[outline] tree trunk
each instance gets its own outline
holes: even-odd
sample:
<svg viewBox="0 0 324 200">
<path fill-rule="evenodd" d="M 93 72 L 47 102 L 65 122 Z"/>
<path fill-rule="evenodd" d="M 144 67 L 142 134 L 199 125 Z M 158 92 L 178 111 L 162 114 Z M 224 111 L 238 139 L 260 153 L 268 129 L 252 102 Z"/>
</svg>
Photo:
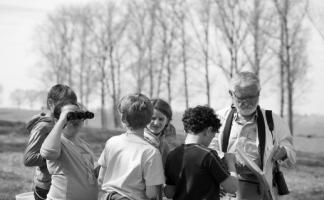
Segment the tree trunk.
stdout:
<svg viewBox="0 0 324 200">
<path fill-rule="evenodd" d="M 86 36 L 86 32 L 85 28 L 83 28 L 81 38 L 81 48 L 80 61 L 80 65 L 79 84 L 80 100 L 81 104 L 83 104 L 85 103 L 84 92 L 84 80 L 83 75 L 84 77 L 85 60 L 85 54 L 86 40 L 85 42 Z"/>
<path fill-rule="evenodd" d="M 288 14 L 289 4 L 288 0 L 285 0 L 284 4 L 285 8 L 284 7 L 285 17 L 283 18 L 284 24 L 285 41 L 286 61 L 286 71 L 287 79 L 286 77 L 287 84 L 288 100 L 287 104 L 288 112 L 288 122 L 291 133 L 293 134 L 293 101 L 292 96 L 293 98 L 293 94 L 292 75 L 293 77 L 292 70 L 291 61 L 290 40 L 288 24 Z"/>
<path fill-rule="evenodd" d="M 280 53 L 279 57 L 280 61 L 280 116 L 283 117 L 284 117 L 285 98 L 285 69 L 284 46 L 284 24 L 285 23 L 281 22 L 281 26 L 280 41 Z"/>
<path fill-rule="evenodd" d="M 111 98 L 112 96 L 112 109 L 114 121 L 114 126 L 116 129 L 119 125 L 119 116 L 117 112 L 116 113 L 117 105 L 117 97 L 116 86 L 115 67 L 113 57 L 113 51 L 114 49 L 112 45 L 109 50 L 110 66 L 111 77 L 112 89 L 112 93 Z"/>
<path fill-rule="evenodd" d="M 105 71 L 105 66 L 106 58 L 104 57 L 102 58 L 101 69 L 101 128 L 103 129 L 107 129 L 107 118 L 105 110 L 106 106 L 106 101 L 105 96 L 106 98 L 105 83 L 106 78 Z"/>
<path fill-rule="evenodd" d="M 188 109 L 189 105 L 189 99 L 188 84 L 188 80 L 187 67 L 188 69 L 187 62 L 187 54 L 186 56 L 187 50 L 186 37 L 185 33 L 184 20 L 182 15 L 181 22 L 181 28 L 182 46 L 182 57 L 183 67 L 184 83 L 185 101 L 186 109 Z"/>
<path fill-rule="evenodd" d="M 170 73 L 172 73 L 171 68 L 171 52 L 168 53 L 167 58 L 167 83 L 168 99 L 168 103 L 171 104 L 172 98 L 171 78 L 172 74 Z M 169 51 L 172 49 L 170 47 Z"/>
<path fill-rule="evenodd" d="M 149 83 L 150 81 L 149 90 L 149 97 L 151 98 L 153 97 L 154 85 L 154 80 L 153 65 L 152 50 L 151 46 L 150 48 L 149 46 L 149 64 L 148 68 L 149 66 L 148 72 L 149 70 Z"/>
<path fill-rule="evenodd" d="M 161 61 L 160 68 L 158 73 L 158 77 L 157 92 L 157 97 L 159 97 L 160 96 L 161 88 L 162 79 L 164 66 L 165 62 L 166 55 L 167 49 L 166 51 L 167 47 L 167 37 L 165 29 L 163 32 L 162 44 L 162 48 Z"/>
<path fill-rule="evenodd" d="M 254 70 L 255 74 L 259 77 L 260 69 L 260 65 L 259 42 L 260 29 L 259 25 L 260 19 L 260 0 L 254 0 L 254 11 L 255 9 L 254 18 L 254 54 Z"/>
<path fill-rule="evenodd" d="M 207 105 L 210 106 L 210 88 L 209 71 L 209 29 L 208 31 L 209 25 L 208 27 L 209 22 L 206 23 L 208 23 L 205 32 L 205 41 L 206 49 L 204 51 L 205 59 L 204 57 L 205 63 L 205 73 L 206 89 Z"/>
<path fill-rule="evenodd" d="M 209 63 L 208 65 L 209 61 L 208 63 L 209 58 L 208 45 L 208 43 L 206 48 L 208 48 L 205 51 L 205 73 L 206 89 L 207 105 L 210 106 L 210 88 L 209 73 Z M 205 42 L 208 42 L 208 38 L 207 41 Z"/>
</svg>

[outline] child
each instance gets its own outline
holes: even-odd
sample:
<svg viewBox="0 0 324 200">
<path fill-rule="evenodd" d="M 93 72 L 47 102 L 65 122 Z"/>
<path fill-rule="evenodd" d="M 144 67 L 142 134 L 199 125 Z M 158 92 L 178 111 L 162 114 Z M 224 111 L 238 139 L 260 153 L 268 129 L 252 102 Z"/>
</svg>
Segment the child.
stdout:
<svg viewBox="0 0 324 200">
<path fill-rule="evenodd" d="M 162 161 L 160 152 L 144 139 L 144 129 L 151 119 L 153 111 L 152 105 L 149 99 L 145 96 L 141 94 L 132 94 L 122 98 L 118 106 L 118 110 L 121 116 L 121 120 L 126 128 L 126 132 L 118 136 L 114 136 L 108 140 L 98 162 L 101 167 L 99 173 L 98 181 L 104 194 L 102 195 L 101 199 L 123 199 L 142 200 L 155 199 L 160 196 L 159 191 L 160 186 L 164 183 L 164 178 Z"/>
<path fill-rule="evenodd" d="M 54 125 L 53 114 L 55 105 L 61 101 L 65 101 L 73 103 L 77 103 L 77 97 L 73 90 L 70 87 L 60 84 L 55 85 L 49 90 L 47 98 L 47 107 L 48 111 L 46 113 L 42 113 L 32 118 L 27 124 L 27 131 L 30 132 L 30 138 L 27 145 L 26 149 L 24 153 L 24 165 L 29 167 L 32 166 L 36 166 L 34 180 L 34 196 L 35 200 L 42 200 L 46 199 L 47 194 L 49 190 L 51 183 L 51 177 L 49 173 L 46 165 L 46 161 L 40 154 L 40 149 L 42 144 L 46 137 L 52 129 Z"/>
<path fill-rule="evenodd" d="M 64 102 L 55 107 L 54 114 L 59 113 L 55 117 L 59 119 L 55 124 L 52 130 L 46 138 L 42 145 L 40 152 L 42 157 L 47 160 L 47 166 L 49 171 L 52 176 L 52 184 L 46 199 L 53 200 L 97 200 L 98 196 L 98 191 L 97 180 L 95 176 L 94 163 L 94 155 L 88 146 L 87 143 L 78 136 L 80 130 L 83 124 L 84 118 L 79 119 L 67 120 L 68 113 L 73 112 L 81 112 L 80 105 L 76 104 L 67 104 Z"/>
<path fill-rule="evenodd" d="M 220 122 L 212 109 L 205 106 L 196 106 L 198 107 L 186 109 L 182 119 L 187 136 L 184 144 L 171 151 L 167 157 L 165 166 L 166 186 L 164 190 L 166 197 L 171 198 L 174 200 L 214 200 L 219 198 L 220 185 L 228 192 L 233 193 L 236 191 L 237 185 L 237 179 L 234 177 L 236 174 L 234 163 L 234 154 L 226 154 L 225 159 L 232 176 L 230 174 L 225 167 L 215 151 L 207 148 L 210 142 L 220 127 Z"/>
<path fill-rule="evenodd" d="M 175 128 L 170 123 L 170 122 L 172 118 L 172 111 L 170 106 L 168 103 L 161 99 L 152 99 L 151 101 L 153 105 L 153 114 L 152 118 L 150 122 L 146 127 L 144 131 L 144 136 L 147 141 L 157 148 L 158 148 L 162 156 L 162 160 L 164 164 L 165 163 L 166 157 L 170 150 L 170 148 L 175 146 L 176 140 L 176 135 Z"/>
</svg>

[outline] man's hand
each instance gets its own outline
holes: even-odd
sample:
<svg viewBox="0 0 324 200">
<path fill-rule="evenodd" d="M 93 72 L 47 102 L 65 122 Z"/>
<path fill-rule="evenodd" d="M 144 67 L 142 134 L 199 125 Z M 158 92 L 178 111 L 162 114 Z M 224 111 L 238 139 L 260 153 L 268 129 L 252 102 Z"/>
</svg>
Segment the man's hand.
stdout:
<svg viewBox="0 0 324 200">
<path fill-rule="evenodd" d="M 282 147 L 278 147 L 274 153 L 272 160 L 275 161 L 282 160 L 286 159 L 287 155 L 286 149 L 285 148 L 281 146 Z"/>
<path fill-rule="evenodd" d="M 226 193 L 226 191 L 221 187 L 220 186 L 219 195 L 220 198 L 225 197 Z"/>
</svg>

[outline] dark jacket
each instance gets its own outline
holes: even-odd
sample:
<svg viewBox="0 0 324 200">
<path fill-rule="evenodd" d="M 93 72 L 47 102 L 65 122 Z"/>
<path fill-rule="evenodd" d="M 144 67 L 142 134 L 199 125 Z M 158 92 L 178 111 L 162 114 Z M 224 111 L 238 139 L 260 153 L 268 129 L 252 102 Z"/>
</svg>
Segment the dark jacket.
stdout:
<svg viewBox="0 0 324 200">
<path fill-rule="evenodd" d="M 34 179 L 34 185 L 43 189 L 49 189 L 51 184 L 51 176 L 48 171 L 46 164 L 46 160 L 40 155 L 40 149 L 45 139 L 52 129 L 54 125 L 53 118 L 50 117 L 43 113 L 35 116 L 27 123 L 26 128 L 30 136 L 27 146 L 24 153 L 24 165 L 29 167 L 36 166 L 36 169 Z"/>
</svg>

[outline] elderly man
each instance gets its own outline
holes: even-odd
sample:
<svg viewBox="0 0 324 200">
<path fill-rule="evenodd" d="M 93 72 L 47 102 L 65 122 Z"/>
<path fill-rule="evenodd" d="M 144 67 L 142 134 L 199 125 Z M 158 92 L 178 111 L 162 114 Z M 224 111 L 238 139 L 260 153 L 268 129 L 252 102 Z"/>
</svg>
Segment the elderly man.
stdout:
<svg viewBox="0 0 324 200">
<path fill-rule="evenodd" d="M 237 156 L 236 168 L 239 180 L 239 188 L 235 199 L 242 200 L 255 200 L 266 199 L 262 189 L 265 187 L 256 174 L 252 171 L 250 166 L 238 155 L 238 149 L 245 153 L 249 159 L 268 175 L 267 180 L 270 186 L 271 195 L 273 199 L 279 199 L 277 189 L 273 184 L 273 178 L 272 174 L 275 164 L 280 163 L 280 165 L 291 166 L 295 163 L 296 156 L 293 144 L 293 139 L 286 123 L 278 116 L 272 113 L 268 114 L 259 106 L 260 84 L 258 77 L 254 73 L 248 72 L 240 72 L 231 80 L 231 87 L 229 93 L 233 102 L 232 106 L 218 112 L 222 122 L 222 126 L 220 130 L 220 134 L 214 137 L 209 147 L 219 152 L 224 152 L 235 153 Z M 270 127 L 269 120 L 273 127 L 273 132 Z"/>
</svg>

